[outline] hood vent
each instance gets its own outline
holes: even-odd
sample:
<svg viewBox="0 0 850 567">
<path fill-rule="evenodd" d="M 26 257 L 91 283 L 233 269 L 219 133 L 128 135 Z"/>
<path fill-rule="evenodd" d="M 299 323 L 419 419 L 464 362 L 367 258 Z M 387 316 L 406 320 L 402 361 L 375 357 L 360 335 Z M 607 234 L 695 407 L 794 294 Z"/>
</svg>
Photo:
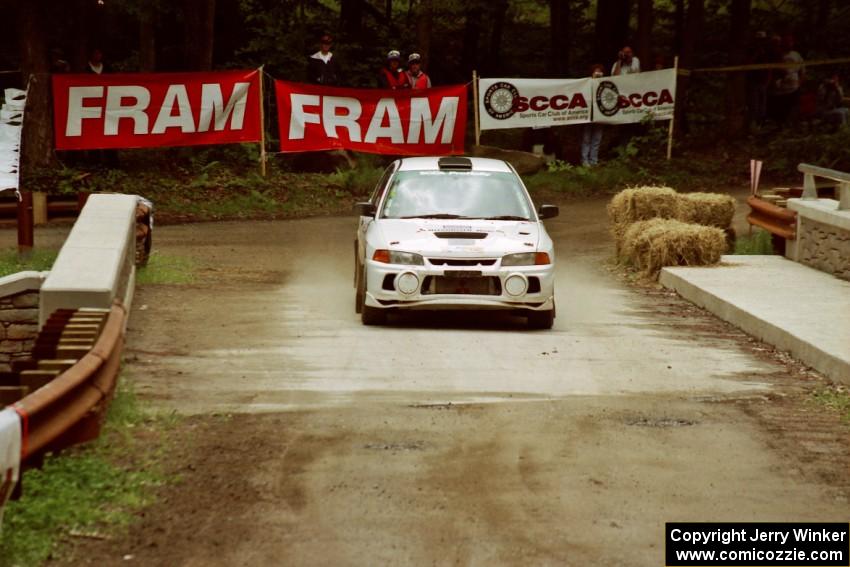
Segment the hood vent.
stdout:
<svg viewBox="0 0 850 567">
<path fill-rule="evenodd" d="M 432 233 L 438 238 L 447 239 L 483 239 L 487 237 L 487 233 L 483 232 L 458 232 L 445 231 L 441 232 L 436 232 Z"/>
</svg>

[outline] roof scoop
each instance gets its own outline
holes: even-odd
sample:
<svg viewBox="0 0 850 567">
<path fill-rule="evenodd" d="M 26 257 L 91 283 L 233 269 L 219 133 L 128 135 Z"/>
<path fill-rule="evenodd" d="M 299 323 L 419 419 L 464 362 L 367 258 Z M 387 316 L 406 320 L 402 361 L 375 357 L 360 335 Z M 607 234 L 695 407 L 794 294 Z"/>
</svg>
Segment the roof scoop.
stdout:
<svg viewBox="0 0 850 567">
<path fill-rule="evenodd" d="M 473 167 L 471 159 L 465 157 L 450 156 L 446 157 L 442 157 L 438 159 L 438 166 L 440 170 L 451 171 L 471 171 Z"/>
</svg>

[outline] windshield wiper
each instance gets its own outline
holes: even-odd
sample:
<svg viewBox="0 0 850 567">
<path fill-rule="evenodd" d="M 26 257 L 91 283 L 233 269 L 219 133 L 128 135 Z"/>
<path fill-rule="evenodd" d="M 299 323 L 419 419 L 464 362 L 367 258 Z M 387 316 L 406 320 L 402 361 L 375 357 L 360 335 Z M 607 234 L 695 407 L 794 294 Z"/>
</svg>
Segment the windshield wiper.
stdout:
<svg viewBox="0 0 850 567">
<path fill-rule="evenodd" d="M 434 214 L 415 215 L 399 217 L 397 218 L 402 219 L 464 219 L 475 218 L 473 217 L 468 217 L 460 215 L 452 214 L 436 213 Z"/>
<path fill-rule="evenodd" d="M 507 220 L 525 221 L 529 221 L 530 219 L 521 216 L 511 215 L 503 215 L 499 216 L 486 217 L 481 220 L 502 220 L 509 221 Z"/>
</svg>

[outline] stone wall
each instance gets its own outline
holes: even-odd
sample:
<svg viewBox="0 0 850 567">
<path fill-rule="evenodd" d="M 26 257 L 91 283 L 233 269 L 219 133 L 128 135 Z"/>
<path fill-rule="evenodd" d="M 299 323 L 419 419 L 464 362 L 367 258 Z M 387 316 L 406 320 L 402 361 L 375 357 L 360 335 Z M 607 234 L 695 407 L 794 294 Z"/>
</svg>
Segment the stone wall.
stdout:
<svg viewBox="0 0 850 567">
<path fill-rule="evenodd" d="M 800 262 L 822 271 L 833 274 L 840 278 L 850 281 L 850 233 L 840 228 L 803 217 L 801 216 L 798 237 L 799 241 L 798 258 Z"/>
<path fill-rule="evenodd" d="M 10 372 L 12 361 L 29 358 L 38 332 L 38 314 L 39 290 L 29 290 L 12 295 L 0 298 L 0 372 Z"/>
</svg>

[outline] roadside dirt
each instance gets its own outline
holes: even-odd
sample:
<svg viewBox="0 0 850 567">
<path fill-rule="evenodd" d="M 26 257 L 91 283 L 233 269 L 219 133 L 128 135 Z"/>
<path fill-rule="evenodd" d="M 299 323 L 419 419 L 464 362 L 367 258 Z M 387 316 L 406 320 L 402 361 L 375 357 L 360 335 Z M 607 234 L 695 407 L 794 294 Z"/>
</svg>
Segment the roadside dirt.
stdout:
<svg viewBox="0 0 850 567">
<path fill-rule="evenodd" d="M 665 291 L 652 286 L 628 287 L 609 271 L 603 200 L 568 204 L 552 231 L 564 269 L 557 327 L 550 333 L 529 333 L 511 318 L 406 317 L 389 329 L 362 329 L 350 308 L 350 268 L 343 245 L 350 245 L 350 219 L 315 219 L 293 223 L 230 223 L 168 227 L 159 233 L 158 250 L 195 259 L 200 279 L 190 286 L 147 286 L 138 291 L 131 323 L 127 369 L 140 395 L 162 409 L 189 413 L 174 430 L 173 449 L 164 465 L 174 482 L 160 489 L 158 502 L 142 512 L 126 534 L 108 541 L 68 541 L 69 559 L 54 564 L 174 566 L 311 565 L 663 565 L 663 528 L 666 521 L 847 521 L 850 493 L 850 426 L 811 401 L 810 393 L 826 383 L 815 373 Z"/>
</svg>

